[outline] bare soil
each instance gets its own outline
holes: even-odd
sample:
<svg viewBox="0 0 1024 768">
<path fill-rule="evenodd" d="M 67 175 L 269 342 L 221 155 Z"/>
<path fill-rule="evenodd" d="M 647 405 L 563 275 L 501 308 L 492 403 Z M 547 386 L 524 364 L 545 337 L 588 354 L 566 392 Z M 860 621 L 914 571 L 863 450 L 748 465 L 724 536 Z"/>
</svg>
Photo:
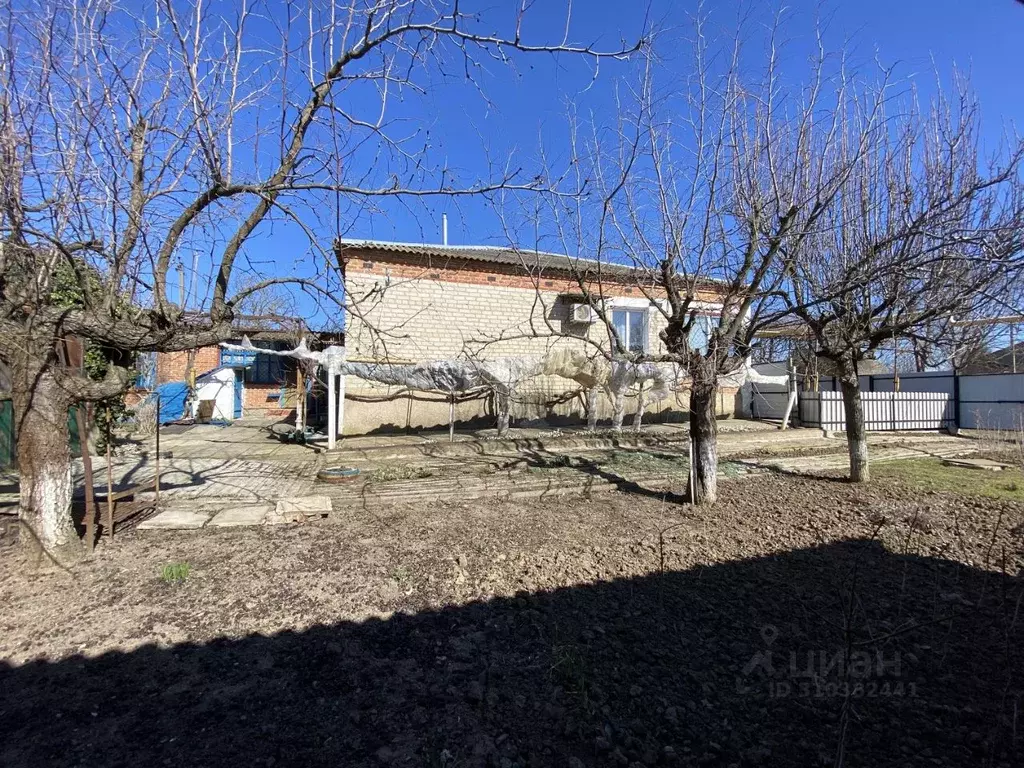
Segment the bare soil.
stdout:
<svg viewBox="0 0 1024 768">
<path fill-rule="evenodd" d="M 791 766 L 1020 765 L 1024 760 L 1020 715 L 1022 684 L 1022 502 L 916 489 L 894 477 L 866 489 L 827 479 L 760 475 L 720 483 L 722 501 L 711 509 L 695 509 L 636 493 L 609 492 L 597 498 L 428 504 L 304 525 L 172 533 L 127 533 L 69 573 L 33 571 L 11 546 L 0 548 L 0 766 L 276 765 L 385 766 Z M 162 579 L 166 566 L 189 565 L 184 580 Z"/>
</svg>

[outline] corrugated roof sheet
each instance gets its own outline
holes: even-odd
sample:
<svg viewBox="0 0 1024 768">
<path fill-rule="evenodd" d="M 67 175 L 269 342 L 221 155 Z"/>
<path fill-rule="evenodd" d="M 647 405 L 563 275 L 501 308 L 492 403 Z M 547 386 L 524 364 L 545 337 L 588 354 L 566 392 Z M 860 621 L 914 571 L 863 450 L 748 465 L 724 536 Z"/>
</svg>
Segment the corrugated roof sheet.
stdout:
<svg viewBox="0 0 1024 768">
<path fill-rule="evenodd" d="M 562 254 L 506 247 L 476 245 L 472 246 L 348 239 L 341 239 L 343 249 L 364 250 L 445 259 L 464 259 L 488 263 L 544 270 L 579 271 L 596 274 L 599 269 L 602 274 L 627 276 L 635 274 L 636 270 L 631 266 L 573 257 Z"/>
<path fill-rule="evenodd" d="M 238 336 L 247 335 L 253 340 L 271 341 L 276 340 L 293 340 L 301 336 L 305 336 L 312 341 L 318 341 L 324 344 L 344 344 L 344 330 L 317 330 L 309 328 L 302 318 L 273 315 L 237 315 L 232 318 L 232 329 Z M 207 313 L 195 311 L 188 311 L 183 314 L 192 326 L 202 329 L 209 326 L 210 318 Z"/>
</svg>

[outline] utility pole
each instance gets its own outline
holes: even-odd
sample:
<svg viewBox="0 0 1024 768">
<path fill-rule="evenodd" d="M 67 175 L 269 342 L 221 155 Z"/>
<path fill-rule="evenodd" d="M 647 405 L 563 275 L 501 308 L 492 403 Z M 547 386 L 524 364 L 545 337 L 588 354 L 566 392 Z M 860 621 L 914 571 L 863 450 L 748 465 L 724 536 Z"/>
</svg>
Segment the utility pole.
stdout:
<svg viewBox="0 0 1024 768">
<path fill-rule="evenodd" d="M 1018 371 L 1017 365 L 1015 324 L 1011 323 L 1010 326 L 1010 349 L 1012 373 L 1017 373 Z"/>
</svg>

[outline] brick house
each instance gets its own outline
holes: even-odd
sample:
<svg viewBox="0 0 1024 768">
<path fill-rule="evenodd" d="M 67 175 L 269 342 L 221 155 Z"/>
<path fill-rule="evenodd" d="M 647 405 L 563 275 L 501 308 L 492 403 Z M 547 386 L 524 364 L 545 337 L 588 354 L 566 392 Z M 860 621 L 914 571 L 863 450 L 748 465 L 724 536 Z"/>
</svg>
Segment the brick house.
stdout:
<svg viewBox="0 0 1024 768">
<path fill-rule="evenodd" d="M 664 347 L 658 335 L 666 323 L 647 295 L 658 301 L 657 293 L 640 282 L 644 275 L 631 267 L 570 259 L 563 255 L 514 251 L 506 248 L 343 240 L 340 244 L 349 312 L 345 321 L 348 360 L 402 363 L 463 357 L 540 356 L 561 343 L 587 347 L 588 340 L 610 350 L 607 327 L 602 322 L 581 321 L 573 310 L 582 301 L 579 275 L 593 293 L 600 289 L 618 334 L 631 349 L 656 353 Z M 448 423 L 449 403 L 442 395 L 382 385 L 348 376 L 345 383 L 345 413 L 342 434 L 360 434 L 379 430 L 439 427 Z M 585 420 L 584 397 L 573 382 L 559 377 L 540 376 L 531 381 L 512 408 L 513 423 L 569 424 Z M 464 426 L 494 426 L 494 410 L 487 393 L 462 397 L 456 405 L 456 419 Z M 651 418 L 686 420 L 688 411 L 686 392 L 647 407 Z M 721 296 L 712 282 L 699 297 L 710 315 L 721 309 Z M 722 416 L 735 414 L 736 390 L 722 389 L 717 409 Z M 610 418 L 612 406 L 603 395 L 598 404 L 600 418 Z"/>
<path fill-rule="evenodd" d="M 219 369 L 230 368 L 234 373 L 233 413 L 228 418 L 292 419 L 295 415 L 297 388 L 296 361 L 291 358 L 258 353 L 243 360 L 238 355 L 218 346 L 205 346 L 192 351 L 156 353 L 147 389 L 183 382 L 188 379 L 189 359 L 194 354 L 192 364 L 195 377 L 199 379 Z M 289 349 L 294 347 L 298 337 L 304 336 L 313 349 L 329 344 L 344 344 L 343 333 L 316 332 L 272 329 L 262 325 L 250 325 L 244 317 L 238 328 L 238 337 L 229 340 L 237 344 L 246 335 L 254 345 L 266 349 Z M 317 411 L 317 401 L 324 397 L 317 386 L 309 394 L 308 413 L 314 417 Z"/>
</svg>

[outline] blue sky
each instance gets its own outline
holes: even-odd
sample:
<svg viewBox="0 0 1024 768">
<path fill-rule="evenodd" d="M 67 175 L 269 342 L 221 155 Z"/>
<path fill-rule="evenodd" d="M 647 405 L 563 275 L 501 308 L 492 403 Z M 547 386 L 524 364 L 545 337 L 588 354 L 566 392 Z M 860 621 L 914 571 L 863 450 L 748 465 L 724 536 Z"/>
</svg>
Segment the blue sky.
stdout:
<svg viewBox="0 0 1024 768">
<path fill-rule="evenodd" d="M 823 3 L 812 0 L 791 0 L 787 65 L 794 77 L 800 77 L 813 20 L 818 13 L 830 17 L 828 33 L 837 50 L 849 38 L 856 56 L 869 66 L 876 53 L 883 63 L 896 64 L 899 75 L 914 79 L 926 94 L 934 86 L 934 66 L 947 78 L 953 64 L 969 70 L 982 107 L 987 133 L 996 142 L 1007 122 L 1024 127 L 1024 6 L 1012 0 L 869 0 Z M 515 156 L 524 168 L 537 168 L 540 137 L 556 157 L 564 145 L 564 121 L 568 101 L 599 116 L 612 110 L 611 94 L 617 78 L 629 77 L 629 67 L 612 63 L 602 66 L 600 78 L 591 85 L 586 67 L 563 56 L 560 61 L 521 59 L 518 76 L 497 68 L 483 81 L 493 104 L 487 105 L 473 89 L 457 84 L 436 90 L 419 106 L 421 119 L 431 122 L 435 145 L 453 165 L 463 168 L 466 179 L 486 176 L 485 157 Z M 387 216 L 369 215 L 352 219 L 348 236 L 406 240 L 439 239 L 440 213 L 449 212 L 449 236 L 452 243 L 504 242 L 506 237 L 498 220 L 481 201 L 456 204 L 440 199 L 414 215 L 395 205 Z M 635 40 L 643 18 L 622 9 L 630 5 L 616 0 L 590 0 L 576 4 L 575 38 L 614 47 L 620 39 Z M 671 48 L 673 38 L 685 33 L 684 13 L 696 4 L 677 0 L 652 4 L 651 19 L 667 28 L 663 42 Z M 560 28 L 560 3 L 538 3 L 534 29 Z M 732 21 L 732 14 L 716 13 L 716 23 L 725 30 Z M 775 4 L 755 3 L 754 7 L 770 10 Z"/>
<path fill-rule="evenodd" d="M 1024 40 L 1024 5 L 1012 0 L 870 0 L 850 1 L 790 0 L 784 71 L 795 80 L 804 76 L 815 17 L 828 17 L 827 45 L 837 51 L 849 41 L 854 60 L 869 69 L 876 56 L 883 63 L 897 65 L 897 75 L 913 80 L 925 95 L 934 87 L 934 70 L 947 79 L 954 64 L 969 72 L 982 106 L 986 137 L 995 144 L 1008 123 L 1024 127 L 1024 80 L 1021 53 Z M 477 79 L 480 89 L 465 80 L 455 62 L 446 67 L 447 78 L 435 71 L 420 80 L 427 92 L 401 100 L 392 113 L 418 132 L 413 146 L 424 146 L 429 163 L 450 167 L 467 184 L 495 175 L 488 163 L 508 163 L 530 177 L 539 170 L 541 145 L 556 163 L 566 156 L 566 112 L 570 106 L 601 121 L 612 118 L 614 87 L 635 75 L 628 64 L 605 62 L 596 81 L 590 65 L 571 56 L 518 57 L 515 69 L 489 62 Z M 374 202 L 373 208 L 351 199 L 342 207 L 342 234 L 346 237 L 440 242 L 441 214 L 448 213 L 451 244 L 507 244 L 509 237 L 491 204 L 483 199 L 436 199 Z M 570 38 L 608 49 L 636 39 L 646 19 L 664 31 L 660 43 L 666 58 L 666 78 L 685 61 L 673 58 L 673 43 L 688 31 L 687 17 L 697 6 L 688 0 L 654 0 L 646 14 L 642 5 L 614 0 L 576 0 Z M 297 259 L 308 247 L 298 229 L 277 224 L 263 228 L 245 249 L 252 262 L 281 261 L 282 253 Z M 564 3 L 542 0 L 534 5 L 523 35 L 552 40 L 564 23 Z M 735 26 L 735 3 L 714 7 L 712 23 L 724 32 Z M 777 3 L 750 2 L 752 24 L 769 19 Z M 484 4 L 489 21 L 499 21 L 506 5 L 497 1 Z M 531 231 L 512 232 L 520 245 L 533 245 Z M 319 231 L 327 241 L 335 234 L 332 226 Z M 760 52 L 743 53 L 756 61 Z M 389 169 L 376 168 L 378 177 Z"/>
</svg>

